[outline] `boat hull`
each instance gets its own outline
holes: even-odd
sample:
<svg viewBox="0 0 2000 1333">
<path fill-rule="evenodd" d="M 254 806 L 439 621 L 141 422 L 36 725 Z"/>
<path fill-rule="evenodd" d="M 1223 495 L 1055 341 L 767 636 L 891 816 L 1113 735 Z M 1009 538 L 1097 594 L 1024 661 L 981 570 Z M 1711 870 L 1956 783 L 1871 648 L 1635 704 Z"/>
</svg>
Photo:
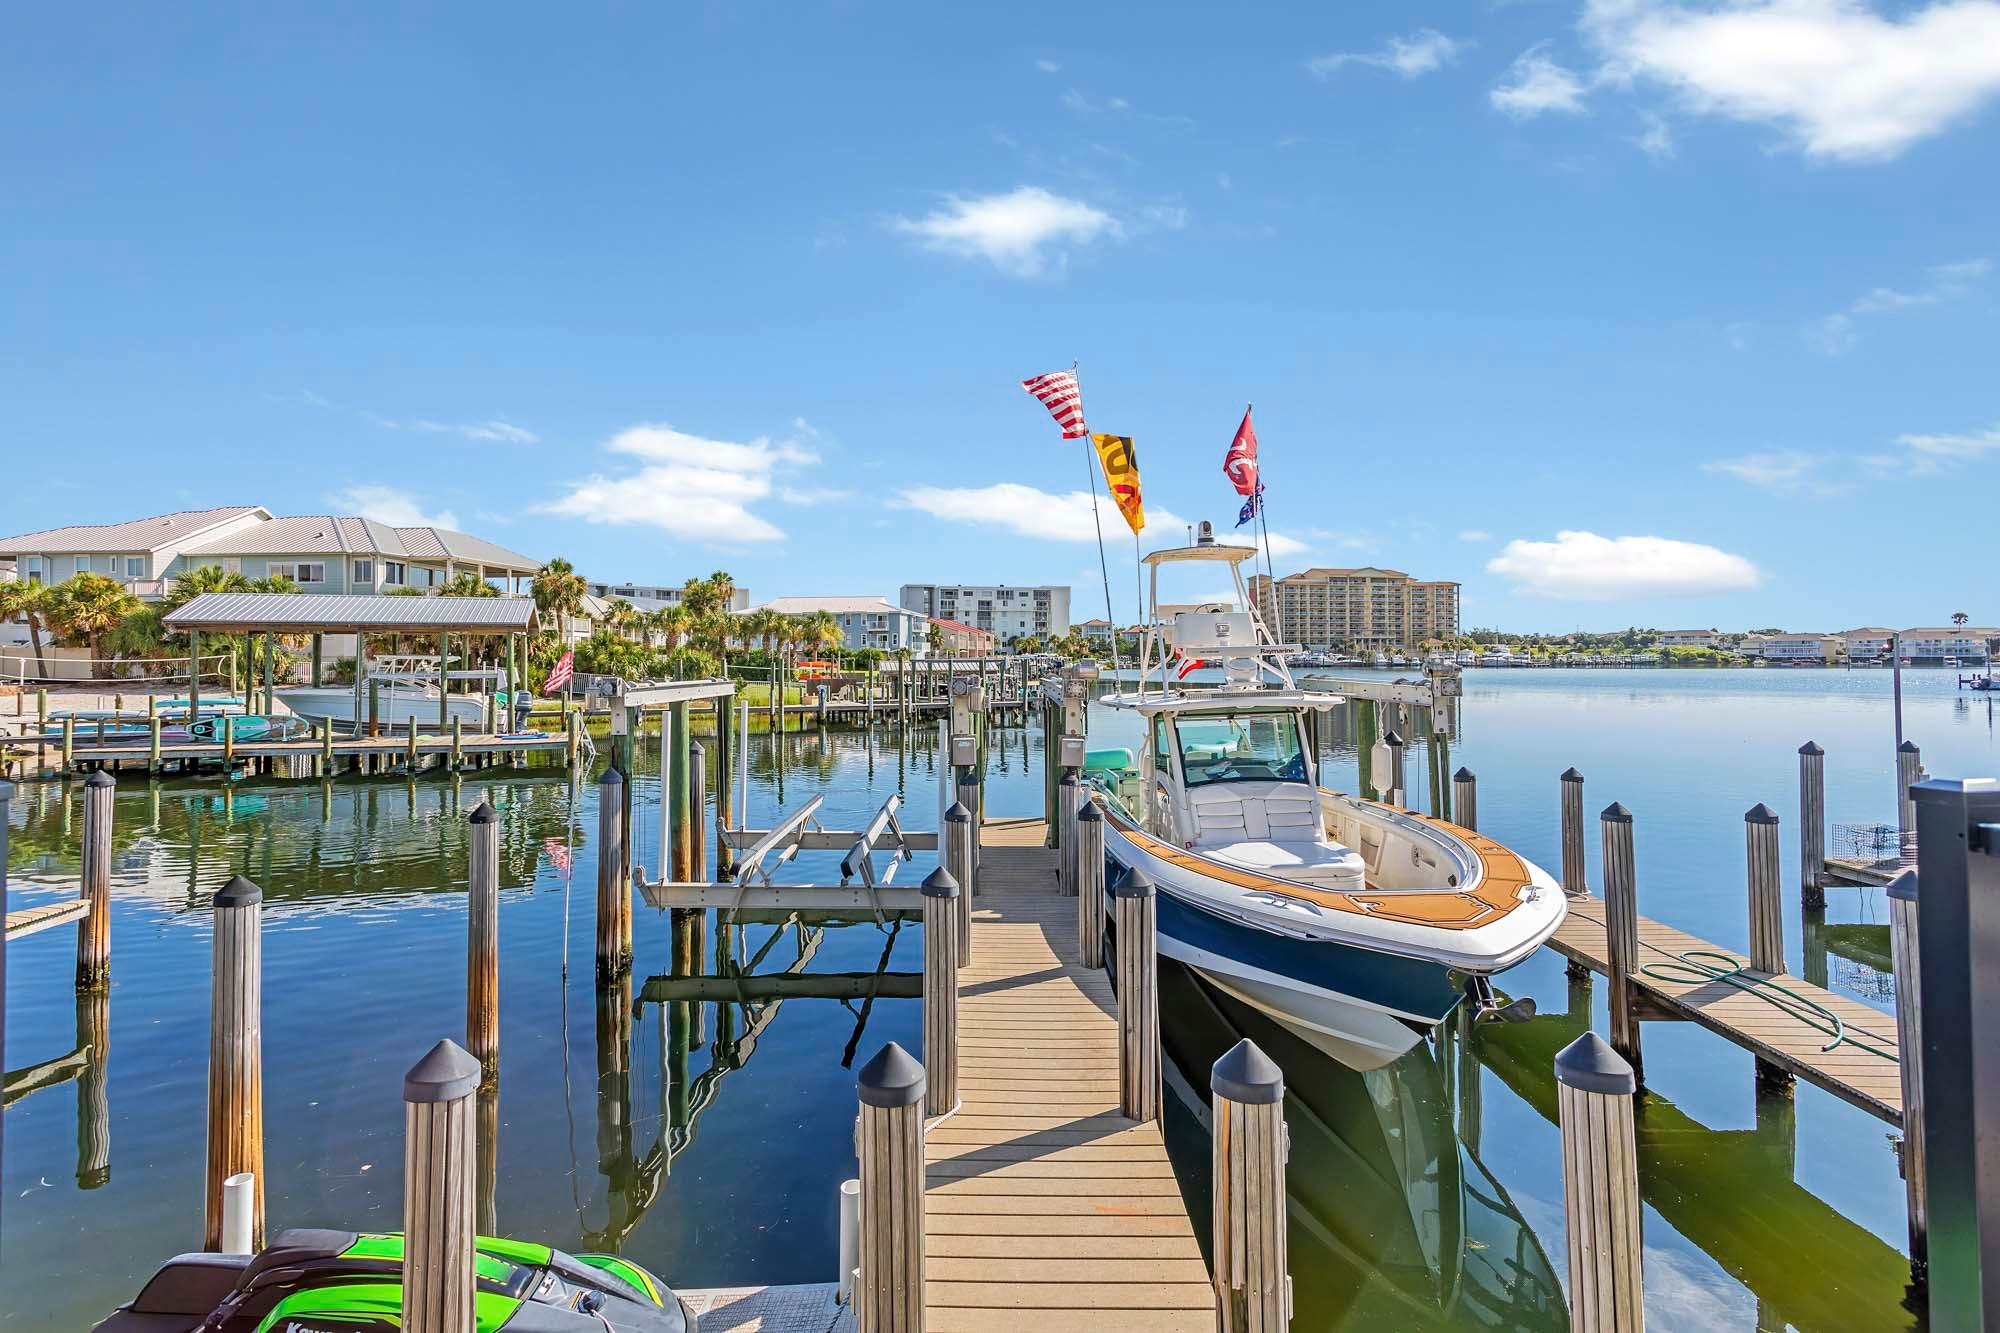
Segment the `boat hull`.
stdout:
<svg viewBox="0 0 2000 1333">
<path fill-rule="evenodd" d="M 397 687 L 382 687 L 377 690 L 375 721 L 386 727 L 403 728 L 414 722 L 420 726 L 435 726 L 439 719 L 439 702 L 436 695 Z M 293 713 L 313 719 L 352 724 L 355 719 L 355 696 L 352 688 L 297 687 L 279 691 L 279 696 Z M 460 720 L 467 729 L 484 728 L 486 717 L 485 702 L 479 695 L 455 695 L 449 697 L 447 718 Z M 367 720 L 365 698 L 363 721 Z"/>
</svg>

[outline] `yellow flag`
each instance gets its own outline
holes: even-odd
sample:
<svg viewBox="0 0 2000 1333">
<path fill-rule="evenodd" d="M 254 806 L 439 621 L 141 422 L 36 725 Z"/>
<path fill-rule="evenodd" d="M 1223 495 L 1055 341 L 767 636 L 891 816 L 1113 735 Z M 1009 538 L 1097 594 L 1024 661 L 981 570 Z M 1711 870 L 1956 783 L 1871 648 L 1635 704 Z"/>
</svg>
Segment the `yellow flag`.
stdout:
<svg viewBox="0 0 2000 1333">
<path fill-rule="evenodd" d="M 1145 524 L 1140 479 L 1134 447 L 1131 438 L 1104 434 L 1096 434 L 1091 437 L 1099 455 L 1109 492 L 1134 534 L 1141 532 Z"/>
</svg>

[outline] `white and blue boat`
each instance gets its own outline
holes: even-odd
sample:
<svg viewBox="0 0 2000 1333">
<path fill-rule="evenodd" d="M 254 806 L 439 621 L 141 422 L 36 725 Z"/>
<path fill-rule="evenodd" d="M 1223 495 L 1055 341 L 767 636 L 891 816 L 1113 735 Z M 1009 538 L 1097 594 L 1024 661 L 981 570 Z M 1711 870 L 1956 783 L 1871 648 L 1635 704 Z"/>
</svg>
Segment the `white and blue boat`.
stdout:
<svg viewBox="0 0 2000 1333">
<path fill-rule="evenodd" d="M 1490 977 L 1530 957 L 1563 922 L 1567 900 L 1548 873 L 1489 839 L 1442 819 L 1319 787 L 1314 718 L 1343 699 L 1297 687 L 1285 663 L 1294 648 L 1274 643 L 1249 600 L 1241 568 L 1255 548 L 1218 544 L 1204 522 L 1193 545 L 1148 554 L 1151 612 L 1136 687 L 1097 701 L 1140 722 L 1139 749 L 1096 750 L 1085 773 L 1104 818 L 1108 881 L 1140 868 L 1157 884 L 1159 949 L 1357 1069 L 1375 1068 L 1396 1058 L 1464 1001 L 1492 1006 Z M 1159 569 L 1183 562 L 1227 567 L 1236 587 L 1236 610 L 1159 616 Z M 1189 663 L 1200 663 L 1222 683 L 1197 686 L 1185 682 Z M 1505 1015 L 1523 1018 L 1533 1011 L 1521 1005 Z"/>
</svg>

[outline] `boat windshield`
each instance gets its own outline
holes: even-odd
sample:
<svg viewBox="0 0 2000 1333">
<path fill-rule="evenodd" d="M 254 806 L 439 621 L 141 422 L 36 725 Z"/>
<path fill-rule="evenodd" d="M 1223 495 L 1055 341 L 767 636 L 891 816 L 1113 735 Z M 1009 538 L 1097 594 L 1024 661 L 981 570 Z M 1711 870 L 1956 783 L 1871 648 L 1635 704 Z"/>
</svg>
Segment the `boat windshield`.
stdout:
<svg viewBox="0 0 2000 1333">
<path fill-rule="evenodd" d="M 1291 713 L 1252 714 L 1181 714 L 1175 721 L 1186 784 L 1191 787 L 1218 782 L 1241 781 L 1306 781 L 1306 767 L 1296 719 Z"/>
</svg>

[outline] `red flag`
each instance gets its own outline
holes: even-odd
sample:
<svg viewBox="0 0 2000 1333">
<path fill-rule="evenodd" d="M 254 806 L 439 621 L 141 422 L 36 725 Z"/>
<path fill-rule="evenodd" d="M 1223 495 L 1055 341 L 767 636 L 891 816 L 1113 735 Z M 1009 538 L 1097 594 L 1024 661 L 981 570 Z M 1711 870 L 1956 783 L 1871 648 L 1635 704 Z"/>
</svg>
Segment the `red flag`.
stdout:
<svg viewBox="0 0 2000 1333">
<path fill-rule="evenodd" d="M 566 652 L 551 670 L 545 682 L 542 693 L 547 696 L 560 690 L 570 682 L 573 672 L 573 649 Z"/>
<path fill-rule="evenodd" d="M 1226 455 L 1223 470 L 1239 495 L 1254 496 L 1260 490 L 1257 440 L 1252 422 L 1250 410 L 1246 407 L 1246 412 Z"/>
<path fill-rule="evenodd" d="M 1052 372 L 1022 382 L 1023 388 L 1043 403 L 1061 429 L 1063 439 L 1080 439 L 1089 436 L 1081 405 L 1080 386 L 1074 372 Z"/>
</svg>

